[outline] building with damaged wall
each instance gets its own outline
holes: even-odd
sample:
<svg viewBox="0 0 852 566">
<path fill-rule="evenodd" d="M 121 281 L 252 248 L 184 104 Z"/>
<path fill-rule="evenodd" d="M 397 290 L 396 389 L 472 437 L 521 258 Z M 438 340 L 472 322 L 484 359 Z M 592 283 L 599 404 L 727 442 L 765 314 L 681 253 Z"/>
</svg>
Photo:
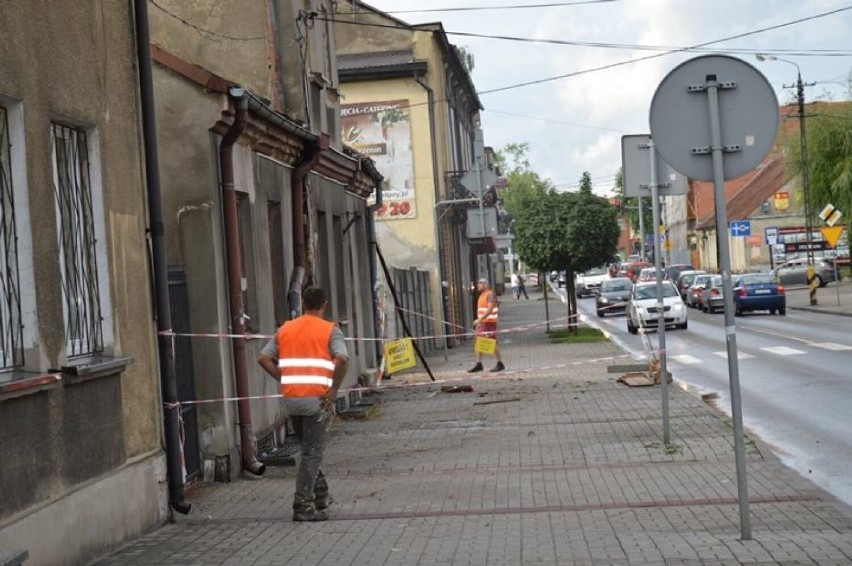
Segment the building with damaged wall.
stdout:
<svg viewBox="0 0 852 566">
<path fill-rule="evenodd" d="M 150 9 L 165 229 L 168 244 L 179 389 L 190 399 L 276 395 L 280 388 L 255 362 L 265 339 L 243 340 L 243 332 L 269 335 L 298 308 L 300 290 L 306 285 L 321 285 L 330 295 L 329 319 L 337 321 L 347 338 L 352 362 L 344 389 L 378 366 L 375 343 L 358 341 L 375 337 L 371 212 L 366 199 L 382 180 L 370 160 L 342 145 L 339 134 L 337 81 L 331 26 L 308 25 L 302 12 L 330 10 L 330 2 L 267 2 L 158 0 Z M 283 441 L 284 406 L 277 397 L 235 403 L 227 402 L 183 406 L 189 437 L 185 449 L 189 474 L 200 474 L 205 461 L 230 461 L 230 475 L 241 469 L 263 473 L 254 444 L 259 442 L 261 451 Z"/>
</svg>

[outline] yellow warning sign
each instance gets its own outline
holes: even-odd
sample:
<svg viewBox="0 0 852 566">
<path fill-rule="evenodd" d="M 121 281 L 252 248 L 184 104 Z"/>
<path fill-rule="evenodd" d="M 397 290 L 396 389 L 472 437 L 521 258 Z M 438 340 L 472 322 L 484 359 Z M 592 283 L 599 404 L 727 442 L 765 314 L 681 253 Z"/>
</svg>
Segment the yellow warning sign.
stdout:
<svg viewBox="0 0 852 566">
<path fill-rule="evenodd" d="M 404 339 L 392 340 L 385 345 L 385 356 L 387 364 L 387 373 L 396 373 L 416 366 L 416 359 L 412 341 L 409 337 Z"/>
<path fill-rule="evenodd" d="M 475 352 L 483 354 L 494 354 L 496 348 L 497 340 L 492 338 L 489 338 L 480 336 L 476 338 L 475 345 Z"/>
<path fill-rule="evenodd" d="M 820 229 L 825 239 L 831 248 L 835 248 L 844 229 L 844 226 L 831 226 L 829 227 L 821 227 Z"/>
</svg>

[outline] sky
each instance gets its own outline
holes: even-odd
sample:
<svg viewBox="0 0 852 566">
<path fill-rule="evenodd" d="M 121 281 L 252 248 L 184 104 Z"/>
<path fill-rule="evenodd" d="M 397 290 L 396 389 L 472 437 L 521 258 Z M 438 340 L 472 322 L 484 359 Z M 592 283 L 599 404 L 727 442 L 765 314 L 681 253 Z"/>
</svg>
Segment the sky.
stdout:
<svg viewBox="0 0 852 566">
<path fill-rule="evenodd" d="M 485 144 L 499 150 L 511 142 L 528 142 L 531 168 L 554 183 L 559 190 L 576 190 L 583 171 L 589 171 L 596 194 L 611 195 L 616 172 L 621 165 L 621 136 L 650 132 L 648 117 L 654 92 L 665 76 L 680 63 L 708 52 L 734 55 L 755 66 L 773 86 L 780 103 L 794 102 L 795 90 L 783 86 L 796 83 L 798 64 L 804 83 L 818 83 L 805 89 L 805 101 L 817 99 L 848 100 L 852 65 L 852 3 L 844 0 L 473 0 L 367 0 L 368 4 L 409 23 L 441 22 L 451 42 L 473 54 L 475 63 L 472 77 L 483 105 L 482 122 Z M 699 52 L 677 52 L 639 61 L 678 48 L 689 47 L 744 34 L 748 35 L 714 44 Z M 454 32 L 574 43 L 570 45 L 463 36 Z M 575 73 L 570 77 L 494 92 L 489 90 Z M 788 61 L 757 61 L 756 52 L 767 52 Z M 629 63 L 598 71 L 591 69 L 623 62 Z M 662 50 L 635 49 L 639 46 L 666 47 Z M 575 43 L 615 45 L 611 47 L 582 46 Z M 813 17 L 836 10 L 844 10 L 822 17 Z M 808 21 L 777 27 L 804 18 Z"/>
</svg>

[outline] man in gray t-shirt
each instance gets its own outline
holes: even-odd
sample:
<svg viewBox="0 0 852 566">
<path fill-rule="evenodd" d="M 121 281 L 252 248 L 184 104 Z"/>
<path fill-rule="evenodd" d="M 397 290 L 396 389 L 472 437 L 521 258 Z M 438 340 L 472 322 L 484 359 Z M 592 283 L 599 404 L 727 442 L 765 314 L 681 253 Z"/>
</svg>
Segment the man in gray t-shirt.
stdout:
<svg viewBox="0 0 852 566">
<path fill-rule="evenodd" d="M 328 517 L 326 510 L 331 502 L 327 480 L 321 469 L 328 417 L 333 411 L 336 395 L 348 370 L 349 357 L 342 332 L 322 317 L 328 305 L 323 289 L 309 288 L 303 292 L 303 315 L 282 325 L 271 340 L 263 348 L 257 361 L 270 376 L 281 383 L 281 389 L 285 396 L 285 405 L 301 445 L 301 458 L 297 474 L 293 521 L 325 521 Z"/>
</svg>

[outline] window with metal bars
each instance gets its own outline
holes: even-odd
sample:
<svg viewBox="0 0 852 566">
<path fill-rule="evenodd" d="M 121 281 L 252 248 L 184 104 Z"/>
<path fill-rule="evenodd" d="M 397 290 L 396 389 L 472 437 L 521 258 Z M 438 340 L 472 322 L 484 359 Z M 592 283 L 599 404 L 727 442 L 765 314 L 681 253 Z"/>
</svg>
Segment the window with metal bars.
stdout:
<svg viewBox="0 0 852 566">
<path fill-rule="evenodd" d="M 11 144 L 7 109 L 0 105 L 0 370 L 11 369 L 23 365 L 22 333 L 23 327 L 21 316 L 20 281 L 14 196 L 11 168 Z"/>
<path fill-rule="evenodd" d="M 100 353 L 103 349 L 103 333 L 102 308 L 98 277 L 97 253 L 88 144 L 86 131 L 54 123 L 51 128 L 54 184 L 58 230 L 63 310 L 66 332 L 68 357 Z"/>
</svg>

